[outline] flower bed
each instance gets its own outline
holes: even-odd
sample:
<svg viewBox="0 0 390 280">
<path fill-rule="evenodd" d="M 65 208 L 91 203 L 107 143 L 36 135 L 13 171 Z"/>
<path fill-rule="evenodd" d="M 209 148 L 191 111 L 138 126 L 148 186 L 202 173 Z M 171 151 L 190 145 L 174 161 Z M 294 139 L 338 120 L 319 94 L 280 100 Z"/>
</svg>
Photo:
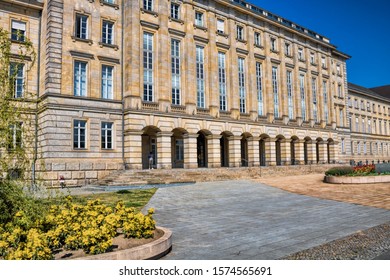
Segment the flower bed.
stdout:
<svg viewBox="0 0 390 280">
<path fill-rule="evenodd" d="M 325 174 L 324 182 L 328 183 L 341 184 L 358 184 L 377 183 L 381 183 L 390 182 L 390 174 L 389 170 L 390 166 L 382 164 L 377 166 L 373 164 L 369 165 L 364 165 L 352 167 L 348 166 L 336 167 L 329 169 Z"/>
<path fill-rule="evenodd" d="M 155 229 L 155 222 L 152 217 L 153 209 L 149 210 L 147 216 L 140 213 L 136 213 L 134 209 L 125 207 L 121 201 L 113 208 L 102 204 L 99 200 L 91 201 L 85 206 L 72 203 L 70 196 L 63 205 L 58 205 L 52 206 L 48 214 L 31 223 L 23 211 L 18 211 L 12 221 L 0 227 L 0 259 L 32 259 L 36 260 L 53 259 L 53 255 L 55 251 L 66 250 L 77 250 L 81 249 L 87 254 L 101 254 L 112 248 L 112 239 L 119 234 L 123 234 L 125 238 L 149 238 L 153 237 Z"/>
</svg>

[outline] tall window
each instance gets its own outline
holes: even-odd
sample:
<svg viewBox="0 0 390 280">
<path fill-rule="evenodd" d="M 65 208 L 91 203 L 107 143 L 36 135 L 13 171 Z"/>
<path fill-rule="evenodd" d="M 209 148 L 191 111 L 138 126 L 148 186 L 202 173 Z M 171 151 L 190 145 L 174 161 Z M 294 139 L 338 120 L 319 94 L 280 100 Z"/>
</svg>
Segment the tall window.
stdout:
<svg viewBox="0 0 390 280">
<path fill-rule="evenodd" d="M 238 79 L 239 85 L 239 89 L 240 107 L 240 113 L 246 113 L 246 99 L 245 80 L 245 62 L 244 58 L 239 57 L 238 60 L 238 75 L 239 81 Z"/>
<path fill-rule="evenodd" d="M 17 41 L 23 42 L 25 41 L 26 31 L 26 23 L 21 21 L 13 20 L 12 19 L 11 26 L 11 39 Z"/>
<path fill-rule="evenodd" d="M 322 68 L 327 68 L 326 59 L 327 58 L 323 57 L 321 59 Z"/>
<path fill-rule="evenodd" d="M 82 39 L 88 39 L 88 16 L 86 15 L 76 14 L 76 20 L 75 29 L 76 27 L 75 33 L 75 37 Z"/>
<path fill-rule="evenodd" d="M 103 100 L 104 99 L 113 99 L 113 68 L 112 66 L 102 65 L 102 82 L 101 87 L 102 85 L 101 91 Z"/>
<path fill-rule="evenodd" d="M 343 155 L 345 152 L 345 139 L 343 138 L 341 138 L 341 151 Z"/>
<path fill-rule="evenodd" d="M 301 116 L 304 121 L 306 121 L 306 107 L 305 90 L 305 76 L 302 74 L 301 73 L 299 78 L 300 86 L 300 91 L 301 103 L 301 107 L 302 113 L 301 111 Z"/>
<path fill-rule="evenodd" d="M 355 117 L 355 131 L 358 132 L 359 132 L 359 118 L 357 117 Z"/>
<path fill-rule="evenodd" d="M 181 74 L 180 67 L 181 69 L 180 50 L 180 41 L 173 39 L 172 38 L 171 45 L 171 62 L 172 84 L 172 104 L 176 105 L 180 105 L 181 103 L 181 85 L 180 80 Z"/>
<path fill-rule="evenodd" d="M 344 125 L 344 114 L 343 109 L 339 109 L 339 116 L 340 122 L 339 120 L 340 126 L 341 127 L 345 126 Z"/>
<path fill-rule="evenodd" d="M 113 29 L 114 24 L 112 22 L 104 20 L 102 26 L 102 43 L 107 44 L 108 44 L 112 45 L 114 41 L 113 42 L 114 38 Z"/>
<path fill-rule="evenodd" d="M 203 13 L 196 11 L 195 14 L 195 25 L 198 26 L 204 27 L 204 22 Z"/>
<path fill-rule="evenodd" d="M 365 133 L 366 131 L 365 120 L 366 119 L 362 118 L 362 133 Z"/>
<path fill-rule="evenodd" d="M 315 54 L 314 53 L 310 53 L 310 63 L 313 65 L 315 65 L 316 61 L 315 58 Z"/>
<path fill-rule="evenodd" d="M 274 116 L 275 118 L 279 118 L 280 117 L 279 110 L 279 104 L 278 85 L 278 68 L 275 66 L 273 66 L 272 69 L 272 85 L 273 89 L 274 105 Z"/>
<path fill-rule="evenodd" d="M 367 123 L 368 125 L 368 131 L 366 132 L 371 133 L 372 132 L 371 123 L 371 119 L 368 119 Z"/>
<path fill-rule="evenodd" d="M 264 114 L 264 101 L 263 97 L 262 70 L 262 65 L 260 62 L 256 62 L 256 77 L 257 91 L 258 109 L 258 115 L 263 116 Z"/>
<path fill-rule="evenodd" d="M 272 51 L 276 52 L 277 50 L 277 45 L 276 38 L 272 37 L 270 39 L 270 45 L 271 51 Z"/>
<path fill-rule="evenodd" d="M 298 51 L 298 59 L 302 61 L 304 60 L 304 52 L 302 48 L 299 48 Z"/>
<path fill-rule="evenodd" d="M 148 11 L 153 11 L 153 0 L 143 0 L 143 9 L 147 10 Z"/>
<path fill-rule="evenodd" d="M 326 123 L 330 122 L 329 121 L 329 117 L 328 100 L 327 83 L 326 81 L 323 81 L 323 92 L 324 108 L 324 115 Z"/>
<path fill-rule="evenodd" d="M 317 80 L 316 78 L 312 78 L 312 96 L 313 114 L 313 119 L 316 121 L 314 122 L 319 122 L 318 110 L 317 93 Z"/>
<path fill-rule="evenodd" d="M 196 46 L 196 68 L 197 88 L 197 106 L 200 108 L 205 108 L 205 83 L 204 62 L 204 47 L 200 46 Z"/>
<path fill-rule="evenodd" d="M 153 71 L 153 34 L 144 31 L 143 38 L 143 74 L 144 72 L 143 88 L 144 92 L 143 93 L 143 100 L 151 102 L 154 101 L 154 96 Z"/>
<path fill-rule="evenodd" d="M 224 34 L 225 26 L 224 20 L 220 19 L 217 19 L 217 32 L 223 34 Z"/>
<path fill-rule="evenodd" d="M 255 32 L 254 35 L 254 41 L 256 46 L 261 46 L 261 36 L 259 32 Z"/>
<path fill-rule="evenodd" d="M 176 3 L 171 3 L 171 11 L 170 15 L 172 19 L 174 19 L 179 20 L 180 18 L 180 5 Z"/>
<path fill-rule="evenodd" d="M 8 143 L 8 150 L 14 150 L 22 147 L 22 123 L 15 123 L 17 124 L 13 124 L 9 125 L 9 131 L 8 138 L 9 136 Z"/>
<path fill-rule="evenodd" d="M 236 30 L 236 36 L 237 40 L 239 40 L 243 41 L 244 39 L 244 30 L 242 26 L 237 25 Z"/>
<path fill-rule="evenodd" d="M 73 127 L 73 148 L 76 149 L 85 149 L 86 147 L 86 121 L 82 120 L 74 120 Z"/>
<path fill-rule="evenodd" d="M 343 96 L 342 91 L 342 87 L 339 83 L 338 88 L 338 97 L 342 98 Z"/>
<path fill-rule="evenodd" d="M 12 84 L 13 90 L 13 96 L 14 98 L 18 98 L 23 97 L 24 93 L 24 85 L 25 81 L 24 72 L 24 64 L 12 62 L 10 65 L 10 76 Z"/>
<path fill-rule="evenodd" d="M 285 45 L 285 55 L 287 56 L 291 56 L 291 44 L 288 42 L 286 42 Z"/>
<path fill-rule="evenodd" d="M 87 96 L 87 63 L 82 61 L 75 61 L 74 64 L 74 96 Z"/>
<path fill-rule="evenodd" d="M 287 87 L 288 105 L 288 113 L 289 119 L 294 119 L 294 103 L 293 94 L 292 75 L 292 71 L 288 70 L 287 71 L 286 75 L 287 81 Z"/>
<path fill-rule="evenodd" d="M 101 148 L 104 149 L 112 149 L 113 147 L 113 123 L 109 122 L 102 122 L 101 125 Z"/>
<path fill-rule="evenodd" d="M 226 54 L 219 51 L 218 56 L 218 71 L 219 85 L 220 105 L 220 110 L 223 111 L 227 111 L 227 94 L 226 75 Z"/>
</svg>

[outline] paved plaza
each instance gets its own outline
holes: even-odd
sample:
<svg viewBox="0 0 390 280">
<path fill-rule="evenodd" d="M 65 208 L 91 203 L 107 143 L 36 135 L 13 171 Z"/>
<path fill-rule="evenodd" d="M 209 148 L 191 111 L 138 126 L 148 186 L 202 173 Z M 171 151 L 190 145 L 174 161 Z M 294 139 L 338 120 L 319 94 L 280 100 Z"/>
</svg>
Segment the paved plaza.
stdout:
<svg viewBox="0 0 390 280">
<path fill-rule="evenodd" d="M 390 221 L 390 214 L 389 210 L 335 201 L 295 194 L 259 183 L 248 181 L 230 181 L 226 182 L 210 182 L 164 188 L 160 188 L 144 209 L 152 207 L 156 209 L 155 218 L 159 226 L 170 228 L 173 232 L 173 250 L 165 259 L 277 259 L 295 252 L 310 248 L 351 234 Z"/>
</svg>

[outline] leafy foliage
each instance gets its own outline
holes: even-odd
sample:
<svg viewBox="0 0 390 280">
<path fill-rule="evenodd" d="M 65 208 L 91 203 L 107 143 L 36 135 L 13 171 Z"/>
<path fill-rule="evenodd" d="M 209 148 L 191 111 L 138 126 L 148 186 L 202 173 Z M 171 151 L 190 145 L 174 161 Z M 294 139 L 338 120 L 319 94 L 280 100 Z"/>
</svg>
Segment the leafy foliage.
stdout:
<svg viewBox="0 0 390 280">
<path fill-rule="evenodd" d="M 26 38 L 25 41 L 17 44 L 12 44 L 9 32 L 0 27 L 0 156 L 0 178 L 7 179 L 12 179 L 9 175 L 23 175 L 30 163 L 29 157 L 27 152 L 31 142 L 32 134 L 28 127 L 31 127 L 31 108 L 33 101 L 30 94 L 26 89 L 24 85 L 28 73 L 34 65 L 36 55 L 31 41 Z M 17 80 L 18 70 L 19 68 L 25 79 L 18 84 L 19 88 L 23 92 L 23 96 L 15 94 L 17 87 Z"/>
<path fill-rule="evenodd" d="M 334 167 L 325 172 L 325 175 L 328 176 L 342 176 L 350 174 L 352 174 L 354 170 L 353 169 L 352 167 L 348 166 L 343 166 L 339 167 Z"/>
<path fill-rule="evenodd" d="M 112 246 L 112 239 L 122 231 L 127 238 L 149 238 L 153 237 L 155 226 L 155 222 L 152 217 L 153 209 L 150 209 L 147 215 L 135 212 L 134 208 L 125 207 L 123 202 L 119 202 L 115 208 L 103 204 L 98 200 L 88 201 L 86 205 L 74 204 L 71 197 L 67 197 L 63 204 L 51 206 L 48 214 L 32 223 L 23 210 L 16 213 L 12 222 L 7 223 L 5 227 L 0 229 L 0 258 L 9 259 L 52 259 L 54 250 L 63 249 L 73 250 L 82 249 L 89 254 L 97 254 L 106 252 Z"/>
</svg>

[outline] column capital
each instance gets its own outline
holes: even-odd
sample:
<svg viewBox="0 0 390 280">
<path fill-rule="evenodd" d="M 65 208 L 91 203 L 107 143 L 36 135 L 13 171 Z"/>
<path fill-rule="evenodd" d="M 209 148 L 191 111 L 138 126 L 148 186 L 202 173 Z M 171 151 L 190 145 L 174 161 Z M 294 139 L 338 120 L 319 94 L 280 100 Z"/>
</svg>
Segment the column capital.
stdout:
<svg viewBox="0 0 390 280">
<path fill-rule="evenodd" d="M 196 138 L 194 139 L 198 138 L 199 134 L 195 133 L 187 133 L 183 135 L 183 138 L 186 138 L 184 139 L 189 138 Z"/>
<path fill-rule="evenodd" d="M 142 130 L 126 130 L 125 133 L 125 135 L 142 136 L 140 135 L 144 134 L 144 131 Z"/>
<path fill-rule="evenodd" d="M 260 137 L 251 137 L 247 138 L 248 140 L 249 141 L 260 141 Z"/>
<path fill-rule="evenodd" d="M 222 135 L 217 135 L 211 134 L 213 135 L 207 135 L 206 138 L 208 140 L 215 140 L 213 139 L 218 140 L 222 138 Z"/>
</svg>

